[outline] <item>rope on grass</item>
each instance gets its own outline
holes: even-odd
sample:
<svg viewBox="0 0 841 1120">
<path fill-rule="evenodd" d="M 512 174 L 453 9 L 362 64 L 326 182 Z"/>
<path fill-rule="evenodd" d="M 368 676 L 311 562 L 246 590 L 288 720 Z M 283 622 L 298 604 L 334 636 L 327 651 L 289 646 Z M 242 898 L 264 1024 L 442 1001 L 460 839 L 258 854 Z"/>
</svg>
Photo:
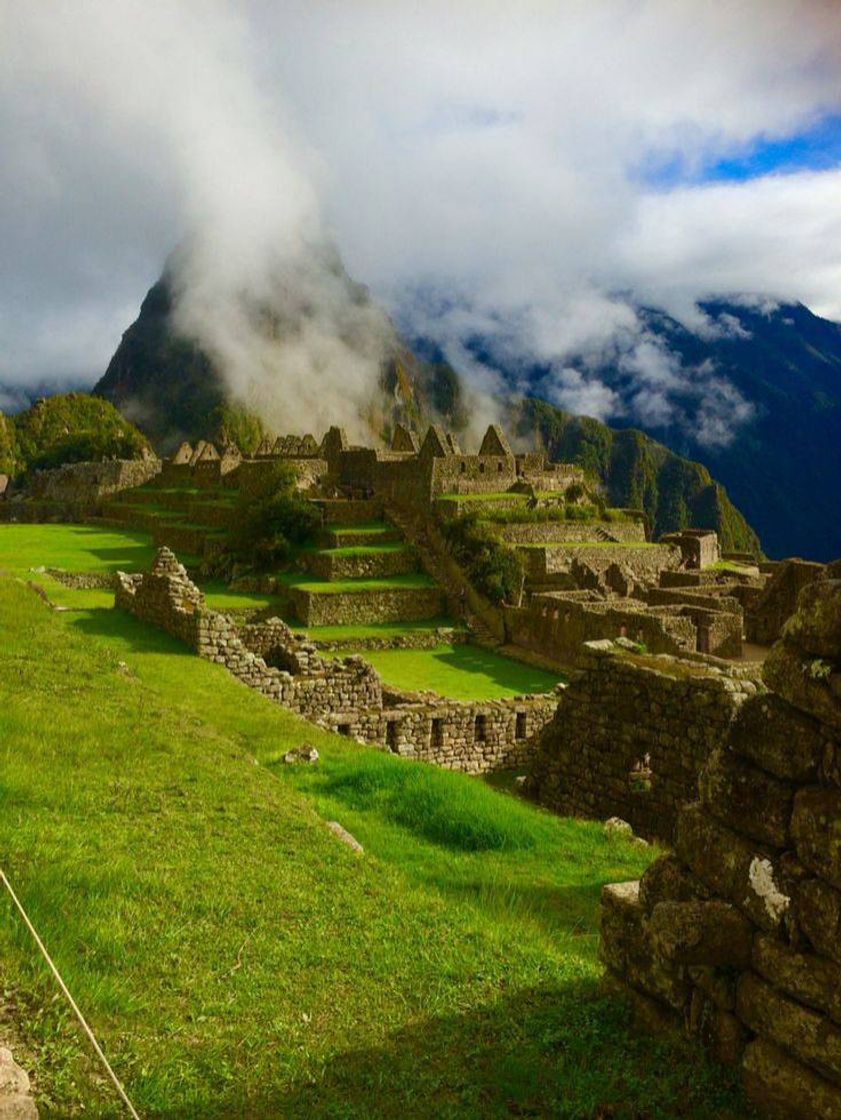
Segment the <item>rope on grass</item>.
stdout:
<svg viewBox="0 0 841 1120">
<path fill-rule="evenodd" d="M 141 1120 L 121 1083 L 114 1072 L 88 1024 L 66 985 L 20 901 L 14 891 L 4 871 L 0 868 L 0 880 L 6 888 L 18 912 L 80 1024 L 125 1106 L 133 1120 Z"/>
</svg>

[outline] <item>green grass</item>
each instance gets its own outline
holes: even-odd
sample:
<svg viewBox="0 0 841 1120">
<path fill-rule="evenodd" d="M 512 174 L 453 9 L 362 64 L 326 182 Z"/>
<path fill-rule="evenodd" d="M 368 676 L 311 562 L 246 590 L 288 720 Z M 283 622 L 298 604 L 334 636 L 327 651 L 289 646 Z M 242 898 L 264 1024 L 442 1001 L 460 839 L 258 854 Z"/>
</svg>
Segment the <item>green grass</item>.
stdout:
<svg viewBox="0 0 841 1120">
<path fill-rule="evenodd" d="M 364 656 L 377 670 L 385 682 L 399 688 L 411 690 L 429 689 L 443 696 L 460 700 L 486 700 L 536 692 L 548 692 L 561 680 L 559 676 L 470 644 L 443 644 L 431 650 L 368 650 Z M 341 656 L 349 651 L 337 651 L 336 655 Z"/>
<path fill-rule="evenodd" d="M 405 542 L 396 541 L 392 542 L 385 542 L 379 545 L 345 546 L 318 550 L 333 556 L 361 556 L 403 552 L 408 550 Z"/>
<path fill-rule="evenodd" d="M 4 524 L 0 527 L 0 569 L 23 576 L 31 568 L 40 566 L 60 568 L 73 572 L 113 572 L 118 570 L 133 571 L 148 569 L 155 553 L 150 534 L 128 529 L 115 529 L 76 525 L 30 525 Z"/>
<path fill-rule="evenodd" d="M 490 787 L 511 788 L 510 774 L 479 781 L 360 747 L 305 724 L 160 633 L 111 608 L 110 591 L 70 591 L 43 574 L 37 581 L 73 613 L 53 614 L 21 583 L 0 578 L 0 847 L 3 863 L 144 1118 L 289 1117 L 653 1117 L 743 1116 L 729 1077 L 705 1066 L 697 1053 L 643 1037 L 631 1028 L 623 1005 L 596 995 L 595 914 L 600 883 L 636 877 L 651 855 L 604 836 L 599 825 L 555 818 Z M 5 998 L 20 1010 L 20 1053 L 34 1078 L 42 1116 L 118 1117 L 121 1111 L 11 911 L 0 902 L 0 970 Z M 0 567 L 25 575 L 52 549 L 49 566 L 103 572 L 144 534 L 108 533 L 80 545 L 75 526 L 26 526 L 13 542 L 0 527 Z M 316 768 L 283 767 L 282 752 L 307 738 L 322 754 Z M 325 830 L 322 819 L 338 819 L 364 843 L 367 855 L 355 858 Z M 327 630 L 404 631 L 419 624 Z"/>
<path fill-rule="evenodd" d="M 294 588 L 316 594 L 332 594 L 424 588 L 432 588 L 437 585 L 430 577 L 423 573 L 409 573 L 384 578 L 336 580 L 332 581 L 316 579 L 309 575 L 293 572 L 277 573 L 277 581 L 289 589 Z"/>
<path fill-rule="evenodd" d="M 0 843 L 4 866 L 145 1120 L 196 1117 L 510 1117 L 707 1117 L 737 1105 L 727 1075 L 630 1029 L 624 1006 L 596 996 L 595 909 L 601 882 L 638 876 L 649 856 L 591 824 L 553 818 L 467 777 L 409 763 L 320 732 L 238 684 L 221 667 L 200 661 L 171 639 L 116 611 L 52 614 L 23 585 L 0 579 Z M 0 959 L 5 993 L 19 1009 L 22 1047 L 45 1116 L 117 1117 L 123 1115 L 9 906 L 0 907 Z M 305 738 L 317 745 L 322 759 L 314 769 L 278 766 L 280 753 Z M 354 856 L 325 829 L 322 818 L 337 818 L 365 844 L 365 857 Z"/>
<path fill-rule="evenodd" d="M 278 601 L 276 596 L 258 592 L 248 592 L 231 590 L 221 581 L 200 581 L 199 585 L 205 596 L 206 604 L 211 608 L 217 610 L 260 609 L 277 605 Z"/>
<path fill-rule="evenodd" d="M 465 625 L 456 619 L 442 618 L 414 621 L 406 621 L 395 623 L 373 623 L 365 625 L 344 625 L 303 627 L 300 623 L 289 623 L 296 632 L 305 632 L 313 641 L 340 641 L 344 639 L 385 638 L 397 637 L 409 632 L 432 632 L 439 628 L 449 628 L 461 631 L 465 629 Z"/>
<path fill-rule="evenodd" d="M 384 522 L 369 522 L 356 525 L 340 525 L 330 524 L 325 526 L 326 530 L 335 533 L 340 536 L 349 534 L 360 533 L 373 535 L 372 536 L 389 533 L 394 531 L 394 526 L 388 524 Z"/>
<path fill-rule="evenodd" d="M 505 500 L 515 502 L 525 502 L 530 498 L 527 493 L 506 491 L 504 492 L 447 493 L 438 495 L 436 500 L 459 503 L 469 503 L 475 501 L 498 501 Z"/>
</svg>

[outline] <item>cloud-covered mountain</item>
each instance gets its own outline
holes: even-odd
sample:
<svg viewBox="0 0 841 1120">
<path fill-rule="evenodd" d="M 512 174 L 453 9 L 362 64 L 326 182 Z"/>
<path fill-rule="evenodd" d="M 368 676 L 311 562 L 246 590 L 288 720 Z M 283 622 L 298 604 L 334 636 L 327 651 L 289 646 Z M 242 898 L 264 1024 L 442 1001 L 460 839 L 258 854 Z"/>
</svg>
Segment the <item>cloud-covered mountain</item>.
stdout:
<svg viewBox="0 0 841 1120">
<path fill-rule="evenodd" d="M 745 299 L 702 302 L 697 325 L 689 326 L 660 310 L 635 306 L 632 326 L 617 328 L 607 346 L 557 362 L 537 361 L 512 321 L 496 321 L 464 335 L 458 344 L 463 362 L 485 381 L 618 425 L 640 428 L 682 456 L 700 461 L 719 479 L 759 534 L 767 553 L 828 559 L 841 553 L 841 325 L 815 316 L 804 305 Z M 426 357 L 453 356 L 453 346 L 426 339 L 414 340 Z M 452 309 L 444 310 L 443 320 L 452 320 Z"/>
</svg>

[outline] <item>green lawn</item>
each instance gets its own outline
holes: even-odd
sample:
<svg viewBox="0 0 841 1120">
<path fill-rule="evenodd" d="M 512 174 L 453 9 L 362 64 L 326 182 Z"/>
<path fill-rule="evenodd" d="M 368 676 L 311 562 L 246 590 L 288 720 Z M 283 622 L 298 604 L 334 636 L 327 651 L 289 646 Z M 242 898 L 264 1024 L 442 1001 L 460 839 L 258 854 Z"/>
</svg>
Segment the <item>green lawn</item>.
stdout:
<svg viewBox="0 0 841 1120">
<path fill-rule="evenodd" d="M 561 677 L 471 644 L 443 644 L 431 650 L 365 650 L 365 659 L 375 667 L 385 682 L 399 688 L 411 690 L 429 689 L 440 695 L 460 700 L 482 700 L 509 697 L 526 693 L 551 691 Z M 348 651 L 337 651 L 337 656 L 346 655 Z"/>
<path fill-rule="evenodd" d="M 150 534 L 128 529 L 110 529 L 79 525 L 40 525 L 0 524 L 0 570 L 24 576 L 31 568 L 40 566 L 61 568 L 71 572 L 113 572 L 118 570 L 133 571 L 148 569 L 155 553 Z"/>
<path fill-rule="evenodd" d="M 284 586 L 318 594 L 334 594 L 373 591 L 382 591 L 423 588 L 431 588 L 437 585 L 426 573 L 411 573 L 382 578 L 335 580 L 331 581 L 314 578 L 310 575 L 296 572 L 277 573 L 277 580 Z"/>
<path fill-rule="evenodd" d="M 340 536 L 357 533 L 374 536 L 394 532 L 394 526 L 384 522 L 368 522 L 364 523 L 347 525 L 338 525 L 330 524 L 324 527 L 328 531 L 333 532 Z"/>
<path fill-rule="evenodd" d="M 458 630 L 465 630 L 464 624 L 458 620 L 442 617 L 442 618 L 392 623 L 373 623 L 366 625 L 345 625 L 304 627 L 296 622 L 289 623 L 296 632 L 305 632 L 313 641 L 340 641 L 344 639 L 385 638 L 397 637 L 409 632 L 423 631 L 432 632 L 440 628 L 448 628 Z"/>
<path fill-rule="evenodd" d="M 21 583 L 0 578 L 0 845 L 4 866 L 144 1120 L 235 1117 L 447 1118 L 560 1117 L 708 1118 L 736 1106 L 728 1074 L 707 1068 L 694 1050 L 670 1048 L 631 1029 L 622 1003 L 596 997 L 595 912 L 600 883 L 637 876 L 650 857 L 592 824 L 554 818 L 476 780 L 366 749 L 305 724 L 158 632 L 113 609 L 54 614 Z M 114 1118 L 123 1115 L 8 903 L 0 903 L 0 966 L 4 995 L 19 1011 L 20 1055 L 32 1072 L 42 1116 Z M 315 768 L 283 767 L 279 756 L 304 738 L 318 746 L 322 759 Z M 338 819 L 366 846 L 356 857 L 325 828 L 323 818 Z"/>
<path fill-rule="evenodd" d="M 401 541 L 387 541 L 377 545 L 344 546 L 318 550 L 334 556 L 361 556 L 388 553 L 397 553 L 409 550 L 407 544 Z"/>
</svg>

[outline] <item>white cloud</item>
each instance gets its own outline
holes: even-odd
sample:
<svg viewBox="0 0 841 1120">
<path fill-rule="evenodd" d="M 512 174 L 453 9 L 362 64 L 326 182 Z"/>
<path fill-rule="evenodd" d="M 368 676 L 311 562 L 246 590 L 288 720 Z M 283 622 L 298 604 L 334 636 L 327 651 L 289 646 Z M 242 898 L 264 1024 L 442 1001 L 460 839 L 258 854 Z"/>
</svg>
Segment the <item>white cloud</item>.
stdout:
<svg viewBox="0 0 841 1120">
<path fill-rule="evenodd" d="M 489 337 L 511 363 L 542 363 L 554 400 L 575 410 L 648 422 L 679 414 L 678 396 L 692 386 L 709 440 L 722 439 L 745 412 L 716 371 L 683 370 L 667 355 L 651 352 L 627 293 L 670 312 L 695 329 L 738 334 L 738 323 L 709 321 L 696 306 L 705 295 L 739 293 L 767 302 L 799 299 L 826 316 L 841 317 L 841 170 L 796 173 L 740 183 L 652 188 L 640 173 L 664 163 L 692 171 L 758 137 L 781 137 L 841 107 L 841 25 L 834 5 L 820 0 L 750 0 L 738 5 L 690 5 L 667 0 L 604 0 L 600 3 L 484 0 L 383 5 L 375 0 L 287 2 L 59 0 L 47 6 L 8 0 L 2 5 L 0 248 L 6 268 L 0 286 L 0 382 L 15 383 L 62 375 L 94 381 L 169 250 L 187 234 L 195 237 L 183 318 L 220 355 L 239 389 L 270 396 L 284 416 L 330 406 L 339 384 L 354 416 L 363 413 L 384 326 L 370 309 L 357 316 L 334 277 L 313 265 L 311 242 L 334 235 L 351 272 L 400 316 L 430 335 L 487 390 L 500 389 L 491 371 L 464 348 L 472 333 Z M 254 306 L 289 285 L 301 258 L 310 262 L 299 285 L 317 312 L 282 355 L 266 349 L 250 327 Z M 588 374 L 606 351 L 616 353 L 633 385 L 621 397 Z"/>
</svg>

